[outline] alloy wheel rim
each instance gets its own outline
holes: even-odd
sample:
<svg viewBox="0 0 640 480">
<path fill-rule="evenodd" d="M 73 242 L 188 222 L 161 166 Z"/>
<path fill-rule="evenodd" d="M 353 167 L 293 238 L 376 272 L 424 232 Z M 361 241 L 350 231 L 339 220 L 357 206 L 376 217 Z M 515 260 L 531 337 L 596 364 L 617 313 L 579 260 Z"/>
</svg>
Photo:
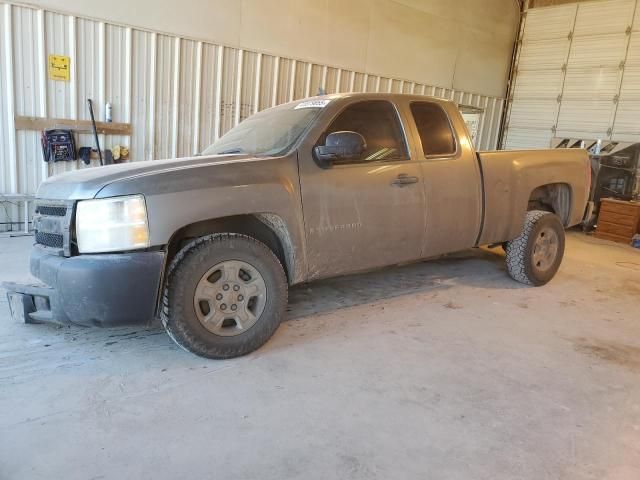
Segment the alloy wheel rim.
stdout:
<svg viewBox="0 0 640 480">
<path fill-rule="evenodd" d="M 238 260 L 228 260 L 219 263 L 208 270 L 199 281 L 196 287 L 194 297 L 194 307 L 196 315 L 203 327 L 213 334 L 221 336 L 233 336 L 241 334 L 251 328 L 258 321 L 265 307 L 267 294 L 266 284 L 260 272 L 253 266 L 246 262 Z"/>
<path fill-rule="evenodd" d="M 534 243 L 533 256 L 533 267 L 539 271 L 544 272 L 550 269 L 556 260 L 559 248 L 559 237 L 554 229 L 548 227 L 542 229 L 538 234 Z"/>
</svg>

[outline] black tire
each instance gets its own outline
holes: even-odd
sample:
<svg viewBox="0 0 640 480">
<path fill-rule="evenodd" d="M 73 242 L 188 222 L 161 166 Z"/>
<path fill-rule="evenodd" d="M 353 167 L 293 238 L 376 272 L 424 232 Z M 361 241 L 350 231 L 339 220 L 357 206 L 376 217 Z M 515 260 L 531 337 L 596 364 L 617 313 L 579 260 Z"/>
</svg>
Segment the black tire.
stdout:
<svg viewBox="0 0 640 480">
<path fill-rule="evenodd" d="M 536 210 L 527 212 L 522 232 L 516 239 L 508 242 L 505 250 L 508 274 L 515 280 L 524 284 L 539 286 L 546 284 L 554 277 L 558 270 L 563 257 L 565 245 L 565 235 L 564 228 L 559 218 L 555 214 L 545 211 Z M 546 232 L 554 233 L 557 237 L 557 248 L 545 268 L 541 268 L 534 260 L 534 253 L 536 246 L 536 241 Z"/>
<path fill-rule="evenodd" d="M 267 246 L 253 238 L 245 235 L 225 233 L 205 236 L 194 240 L 181 249 L 171 263 L 163 296 L 161 320 L 169 336 L 182 348 L 197 355 L 207 358 L 222 359 L 245 355 L 259 348 L 273 335 L 285 314 L 287 301 L 288 287 L 286 276 L 280 261 Z M 246 262 L 251 265 L 260 273 L 266 286 L 266 298 L 263 309 L 254 325 L 243 332 L 234 336 L 225 336 L 217 335 L 206 329 L 198 318 L 194 305 L 194 297 L 197 285 L 210 268 L 218 264 L 229 260 Z"/>
</svg>

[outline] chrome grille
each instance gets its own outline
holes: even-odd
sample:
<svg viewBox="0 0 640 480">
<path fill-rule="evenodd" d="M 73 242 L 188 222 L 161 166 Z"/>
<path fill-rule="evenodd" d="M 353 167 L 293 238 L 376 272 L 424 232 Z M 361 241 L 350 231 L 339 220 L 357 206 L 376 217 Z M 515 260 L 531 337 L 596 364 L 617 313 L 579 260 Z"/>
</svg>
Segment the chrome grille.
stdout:
<svg viewBox="0 0 640 480">
<path fill-rule="evenodd" d="M 44 215 L 49 216 L 55 216 L 64 217 L 67 211 L 67 207 L 65 206 L 36 205 L 35 213 Z"/>
<path fill-rule="evenodd" d="M 37 199 L 33 222 L 35 233 L 35 242 L 39 245 L 57 250 L 57 254 L 67 256 L 71 256 L 71 223 L 73 211 L 73 202 L 56 200 Z"/>
<path fill-rule="evenodd" d="M 64 245 L 64 239 L 63 235 L 59 234 L 48 233 L 42 232 L 36 232 L 35 237 L 36 243 L 42 245 L 49 247 L 62 249 Z"/>
</svg>

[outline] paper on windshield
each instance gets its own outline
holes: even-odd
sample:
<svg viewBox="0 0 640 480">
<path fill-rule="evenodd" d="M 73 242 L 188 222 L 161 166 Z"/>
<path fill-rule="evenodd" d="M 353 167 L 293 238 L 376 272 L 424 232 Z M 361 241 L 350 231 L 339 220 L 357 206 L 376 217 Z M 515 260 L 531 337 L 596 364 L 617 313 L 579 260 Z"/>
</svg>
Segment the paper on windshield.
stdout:
<svg viewBox="0 0 640 480">
<path fill-rule="evenodd" d="M 294 109 L 315 108 L 323 108 L 331 101 L 327 99 L 320 99 L 318 100 L 311 100 L 302 102 L 297 105 Z"/>
</svg>

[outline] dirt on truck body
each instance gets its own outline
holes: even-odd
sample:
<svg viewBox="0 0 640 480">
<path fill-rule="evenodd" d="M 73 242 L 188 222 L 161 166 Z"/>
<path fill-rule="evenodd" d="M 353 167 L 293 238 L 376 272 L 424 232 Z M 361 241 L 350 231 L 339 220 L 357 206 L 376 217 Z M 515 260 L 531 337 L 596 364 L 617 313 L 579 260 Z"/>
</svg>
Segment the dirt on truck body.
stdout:
<svg viewBox="0 0 640 480">
<path fill-rule="evenodd" d="M 196 157 L 172 160 L 148 161 L 81 170 L 50 178 L 39 187 L 35 219 L 36 241 L 31 257 L 31 272 L 43 282 L 38 285 L 6 284 L 13 315 L 26 322 L 47 321 L 105 326 L 160 319 L 175 342 L 192 352 L 215 359 L 243 355 L 259 347 L 273 334 L 285 314 L 288 285 L 428 258 L 483 245 L 503 244 L 509 273 L 516 281 L 541 286 L 555 276 L 564 252 L 564 229 L 582 222 L 591 182 L 587 152 L 579 149 L 556 150 L 476 152 L 455 103 L 422 96 L 391 94 L 339 94 L 306 99 L 268 109 L 243 121 Z"/>
</svg>

